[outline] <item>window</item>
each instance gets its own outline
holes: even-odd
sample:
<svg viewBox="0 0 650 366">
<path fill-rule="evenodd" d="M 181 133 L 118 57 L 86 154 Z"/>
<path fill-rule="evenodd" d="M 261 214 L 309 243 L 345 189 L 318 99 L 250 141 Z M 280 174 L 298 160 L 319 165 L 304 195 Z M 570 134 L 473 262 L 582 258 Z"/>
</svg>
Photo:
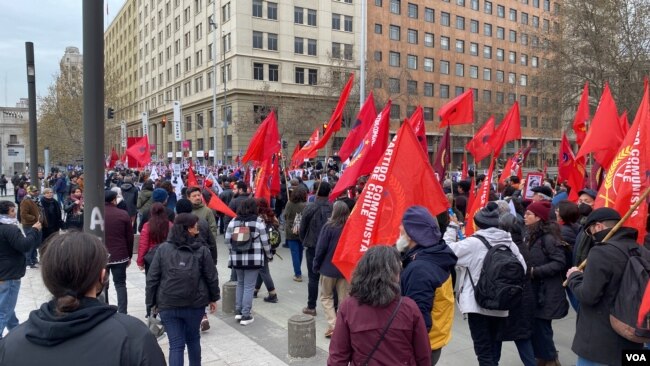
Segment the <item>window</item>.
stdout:
<svg viewBox="0 0 650 366">
<path fill-rule="evenodd" d="M 456 52 L 459 53 L 464 53 L 464 46 L 465 44 L 463 40 L 456 40 Z"/>
<path fill-rule="evenodd" d="M 201 65 L 202 63 L 202 50 L 200 50 L 195 53 L 195 63 L 197 67 Z"/>
<path fill-rule="evenodd" d="M 305 69 L 303 68 L 295 68 L 295 83 L 298 84 L 304 84 L 305 78 Z"/>
<path fill-rule="evenodd" d="M 353 58 L 353 49 L 351 44 L 344 44 L 344 59 L 347 60 L 352 60 Z"/>
<path fill-rule="evenodd" d="M 470 43 L 470 55 L 475 56 L 479 55 L 478 54 L 478 45 L 479 44 L 471 42 L 473 43 Z"/>
<path fill-rule="evenodd" d="M 401 12 L 401 0 L 390 0 L 390 12 L 394 14 L 398 14 L 398 16 Z"/>
<path fill-rule="evenodd" d="M 528 102 L 527 95 L 520 95 L 520 104 L 522 107 L 526 107 L 527 105 L 527 100 Z"/>
<path fill-rule="evenodd" d="M 462 94 L 463 92 L 464 94 L 465 88 L 460 86 L 456 86 L 455 89 L 455 96 L 458 96 Z"/>
<path fill-rule="evenodd" d="M 426 96 L 430 97 L 434 96 L 433 89 L 434 91 L 434 84 L 432 83 L 424 82 L 423 92 L 424 96 Z"/>
<path fill-rule="evenodd" d="M 300 37 L 294 37 L 294 53 L 299 54 L 303 54 L 304 52 L 304 39 Z"/>
<path fill-rule="evenodd" d="M 544 0 L 544 4 L 543 8 L 545 12 L 546 11 L 550 12 L 550 0 Z"/>
<path fill-rule="evenodd" d="M 400 65 L 400 53 L 398 52 L 389 51 L 389 65 L 395 67 L 399 67 Z"/>
<path fill-rule="evenodd" d="M 464 64 L 460 63 L 456 63 L 455 66 L 455 75 L 460 77 L 464 77 Z"/>
<path fill-rule="evenodd" d="M 490 46 L 484 46 L 483 54 L 485 59 L 491 59 L 492 57 L 492 47 Z"/>
<path fill-rule="evenodd" d="M 399 26 L 391 25 L 389 27 L 389 38 L 392 40 L 400 41 L 400 28 Z"/>
<path fill-rule="evenodd" d="M 520 37 L 521 43 L 523 45 L 528 45 L 528 34 L 524 33 L 522 33 Z"/>
<path fill-rule="evenodd" d="M 253 48 L 256 49 L 262 49 L 263 47 L 263 32 L 253 31 Z"/>
<path fill-rule="evenodd" d="M 411 80 L 407 80 L 407 91 L 409 95 L 416 95 L 418 94 L 417 85 L 417 81 Z"/>
<path fill-rule="evenodd" d="M 336 30 L 340 30 L 341 28 L 341 15 L 339 14 L 332 14 L 332 29 Z"/>
<path fill-rule="evenodd" d="M 478 20 L 476 20 L 472 19 L 470 22 L 470 32 L 473 33 L 478 33 L 479 31 L 479 24 Z"/>
<path fill-rule="evenodd" d="M 502 92 L 497 92 L 496 95 L 496 103 L 499 104 L 504 104 L 504 93 Z"/>
<path fill-rule="evenodd" d="M 499 48 L 497 48 L 496 53 L 496 57 L 497 61 L 504 61 L 504 50 Z"/>
<path fill-rule="evenodd" d="M 450 25 L 450 14 L 445 12 L 441 12 L 441 25 L 449 27 Z"/>
<path fill-rule="evenodd" d="M 423 117 L 425 121 L 432 121 L 434 120 L 434 116 L 433 109 L 432 107 L 424 107 L 423 110 Z"/>
<path fill-rule="evenodd" d="M 470 78 L 474 79 L 478 79 L 478 66 L 470 66 Z"/>
<path fill-rule="evenodd" d="M 509 51 L 509 63 L 514 64 L 516 64 L 516 52 L 512 51 Z"/>
<path fill-rule="evenodd" d="M 407 67 L 408 69 L 417 70 L 417 60 L 418 60 L 417 56 L 413 55 L 407 55 Z"/>
<path fill-rule="evenodd" d="M 311 26 L 317 26 L 317 11 L 313 9 L 307 9 L 308 19 L 307 17 L 308 25 Z"/>
<path fill-rule="evenodd" d="M 378 24 L 376 23 L 374 27 L 374 33 L 377 34 L 382 34 L 382 24 Z"/>
<path fill-rule="evenodd" d="M 491 103 L 492 98 L 491 96 L 492 94 L 490 90 L 483 90 L 482 93 L 482 101 L 485 103 Z"/>
<path fill-rule="evenodd" d="M 442 60 L 439 64 L 440 65 L 439 68 L 441 74 L 449 75 L 449 61 Z"/>
<path fill-rule="evenodd" d="M 497 16 L 500 18 L 505 18 L 505 7 L 501 5 L 497 5 Z"/>
<path fill-rule="evenodd" d="M 522 86 L 527 86 L 528 84 L 528 82 L 527 75 L 523 74 L 520 74 L 520 78 L 519 85 Z"/>
<path fill-rule="evenodd" d="M 374 60 L 377 61 L 382 61 L 382 52 L 380 51 L 374 51 Z"/>
<path fill-rule="evenodd" d="M 487 36 L 492 36 L 492 25 L 488 23 L 484 23 L 484 35 Z"/>
<path fill-rule="evenodd" d="M 418 17 L 418 5 L 410 3 L 408 3 L 408 17 L 410 18 L 417 19 Z"/>
<path fill-rule="evenodd" d="M 449 85 L 441 84 L 440 87 L 440 98 L 447 99 L 449 98 Z"/>
<path fill-rule="evenodd" d="M 465 0 L 456 0 L 457 5 L 460 6 L 464 7 L 465 5 Z"/>
<path fill-rule="evenodd" d="M 479 9 L 479 0 L 470 0 L 470 8 L 473 10 L 478 11 Z"/>
<path fill-rule="evenodd" d="M 534 96 L 532 96 L 531 99 L 531 104 L 533 107 L 537 107 L 538 105 L 538 97 Z"/>
<path fill-rule="evenodd" d="M 435 21 L 435 10 L 430 8 L 425 8 L 424 16 L 424 20 L 427 22 L 434 23 Z"/>
<path fill-rule="evenodd" d="M 341 43 L 333 42 L 332 45 L 332 53 L 331 57 L 335 59 L 340 59 L 341 57 Z"/>
<path fill-rule="evenodd" d="M 308 50 L 307 54 L 312 56 L 316 56 L 317 54 L 317 40 L 313 39 L 308 39 Z"/>
<path fill-rule="evenodd" d="M 253 79 L 256 80 L 264 80 L 264 64 L 260 63 L 253 63 Z"/>
<path fill-rule="evenodd" d="M 503 40 L 505 39 L 505 29 L 502 27 L 497 27 L 496 36 L 498 39 Z"/>
<path fill-rule="evenodd" d="M 267 18 L 273 20 L 277 20 L 277 3 L 273 2 L 268 2 L 267 5 Z"/>
<path fill-rule="evenodd" d="M 520 57 L 520 64 L 523 66 L 527 66 L 528 64 L 528 55 L 524 54 L 521 54 Z"/>
<path fill-rule="evenodd" d="M 353 17 L 349 16 L 345 16 L 344 19 L 344 31 L 348 32 L 352 32 L 353 30 Z"/>
<path fill-rule="evenodd" d="M 500 70 L 497 70 L 496 73 L 496 81 L 500 83 L 503 83 L 504 81 L 504 71 Z"/>
<path fill-rule="evenodd" d="M 224 52 L 226 52 L 230 51 L 231 47 L 231 34 L 229 33 L 222 37 L 223 43 L 223 48 Z"/>
<path fill-rule="evenodd" d="M 532 19 L 532 24 L 534 28 L 539 28 L 539 17 L 537 16 L 533 16 Z"/>
<path fill-rule="evenodd" d="M 317 85 L 317 69 L 309 69 L 308 72 L 308 81 L 309 85 Z"/>
<path fill-rule="evenodd" d="M 389 92 L 392 93 L 400 93 L 400 80 L 396 78 L 389 78 Z"/>
<path fill-rule="evenodd" d="M 278 51 L 278 35 L 274 33 L 268 33 L 267 36 L 268 50 Z M 228 34 L 228 39 L 230 39 L 230 34 Z"/>
<path fill-rule="evenodd" d="M 492 14 L 492 2 L 490 1 L 485 1 L 484 4 L 484 12 L 487 14 Z"/>
<path fill-rule="evenodd" d="M 261 18 L 263 16 L 262 11 L 263 13 L 262 6 L 262 0 L 253 0 L 252 3 L 252 16 Z"/>
<path fill-rule="evenodd" d="M 418 42 L 418 31 L 413 29 L 408 29 L 407 32 L 407 42 L 411 44 L 417 44 Z"/>
<path fill-rule="evenodd" d="M 186 131 L 192 131 L 192 120 L 191 115 L 189 115 L 185 117 L 185 119 Z"/>
<path fill-rule="evenodd" d="M 532 58 L 531 56 L 531 66 L 534 68 L 538 68 L 538 58 L 537 56 L 533 56 Z"/>
<path fill-rule="evenodd" d="M 229 20 L 231 16 L 231 11 L 230 13 L 231 8 L 230 6 L 230 2 L 223 6 L 222 7 L 222 22 L 225 22 Z"/>
<path fill-rule="evenodd" d="M 509 20 L 512 21 L 516 22 L 517 20 L 517 10 L 515 9 L 509 9 Z"/>
<path fill-rule="evenodd" d="M 303 24 L 304 22 L 303 13 L 304 15 L 303 8 L 301 7 L 294 7 L 294 23 L 297 24 Z"/>
<path fill-rule="evenodd" d="M 512 85 L 514 85 L 516 82 L 516 74 L 511 72 L 509 73 L 508 74 L 508 83 Z"/>
<path fill-rule="evenodd" d="M 441 49 L 445 50 L 449 50 L 450 44 L 449 44 L 450 42 L 449 37 L 443 36 L 442 35 L 440 41 Z"/>
<path fill-rule="evenodd" d="M 516 43 L 517 41 L 517 32 L 514 30 L 509 30 L 509 41 L 512 43 Z"/>
<path fill-rule="evenodd" d="M 522 12 L 521 15 L 521 24 L 526 25 L 528 25 L 528 13 Z"/>
<path fill-rule="evenodd" d="M 456 16 L 456 28 L 460 30 L 464 30 L 465 28 L 465 18 L 461 16 Z"/>
<path fill-rule="evenodd" d="M 424 71 L 429 72 L 433 72 L 434 70 L 434 60 L 431 58 L 426 58 L 425 56 L 423 66 Z"/>
<path fill-rule="evenodd" d="M 430 48 L 434 47 L 434 35 L 430 33 L 425 33 L 424 38 L 424 43 L 425 47 L 430 47 Z"/>
<path fill-rule="evenodd" d="M 268 64 L 269 72 L 269 76 L 268 74 L 269 81 L 274 82 L 278 82 L 279 80 L 279 66 L 274 64 L 270 64 L 269 66 Z"/>
<path fill-rule="evenodd" d="M 544 32 L 548 32 L 549 30 L 549 20 L 547 19 L 543 19 L 543 23 L 542 28 Z M 153 40 L 152 42 L 152 47 L 153 45 Z"/>
<path fill-rule="evenodd" d="M 400 105 L 396 104 L 392 104 L 394 105 L 391 105 L 390 116 L 391 119 L 401 119 L 401 112 Z"/>
</svg>

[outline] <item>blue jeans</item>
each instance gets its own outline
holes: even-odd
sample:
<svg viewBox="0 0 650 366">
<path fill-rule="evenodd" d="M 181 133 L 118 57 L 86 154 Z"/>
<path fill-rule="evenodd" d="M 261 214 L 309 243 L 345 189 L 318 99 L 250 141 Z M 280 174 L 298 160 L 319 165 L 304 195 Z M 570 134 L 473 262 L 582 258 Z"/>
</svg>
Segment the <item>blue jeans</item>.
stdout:
<svg viewBox="0 0 650 366">
<path fill-rule="evenodd" d="M 200 324 L 205 312 L 204 306 L 200 308 L 179 308 L 160 311 L 160 317 L 168 336 L 169 344 L 169 366 L 182 366 L 184 363 L 184 352 L 185 346 L 187 344 L 189 364 L 191 366 L 199 366 L 201 362 Z"/>
<path fill-rule="evenodd" d="M 532 343 L 533 342 L 529 339 L 514 340 L 521 361 L 524 366 L 534 366 L 538 363 L 535 358 Z M 498 342 L 495 347 L 495 353 L 497 364 L 500 359 L 501 355 L 501 350 L 502 346 L 501 342 Z"/>
<path fill-rule="evenodd" d="M 18 326 L 19 322 L 15 314 L 15 309 L 20 288 L 21 280 L 12 280 L 0 281 L 0 338 L 2 338 L 2 334 L 5 328 L 10 330 Z"/>
<path fill-rule="evenodd" d="M 296 276 L 302 276 L 301 268 L 303 257 L 303 246 L 300 240 L 287 240 L 286 241 L 290 248 L 293 267 L 295 277 Z"/>
<path fill-rule="evenodd" d="M 235 269 L 237 278 L 236 297 L 236 305 L 235 303 L 236 312 L 248 317 L 251 313 L 253 299 L 253 294 L 257 278 L 259 273 L 259 269 Z"/>
<path fill-rule="evenodd" d="M 608 366 L 605 364 L 599 363 L 591 361 L 582 357 L 578 356 L 578 358 L 576 366 Z"/>
<path fill-rule="evenodd" d="M 535 357 L 542 360 L 552 361 L 558 358 L 557 351 L 554 344 L 553 337 L 552 320 L 546 319 L 534 318 L 533 323 L 533 331 L 531 339 L 534 351 Z"/>
</svg>

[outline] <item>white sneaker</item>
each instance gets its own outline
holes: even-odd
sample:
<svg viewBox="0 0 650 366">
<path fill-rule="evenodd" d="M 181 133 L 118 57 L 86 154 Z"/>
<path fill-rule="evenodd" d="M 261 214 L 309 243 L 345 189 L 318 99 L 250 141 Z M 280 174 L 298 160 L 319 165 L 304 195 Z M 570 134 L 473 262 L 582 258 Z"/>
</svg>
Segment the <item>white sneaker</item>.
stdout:
<svg viewBox="0 0 650 366">
<path fill-rule="evenodd" d="M 236 314 L 235 316 L 235 320 L 240 321 L 242 318 L 242 314 Z"/>
<path fill-rule="evenodd" d="M 245 326 L 250 324 L 253 323 L 254 319 L 252 315 L 247 315 L 249 316 L 242 316 L 241 320 L 240 321 L 240 325 Z"/>
</svg>

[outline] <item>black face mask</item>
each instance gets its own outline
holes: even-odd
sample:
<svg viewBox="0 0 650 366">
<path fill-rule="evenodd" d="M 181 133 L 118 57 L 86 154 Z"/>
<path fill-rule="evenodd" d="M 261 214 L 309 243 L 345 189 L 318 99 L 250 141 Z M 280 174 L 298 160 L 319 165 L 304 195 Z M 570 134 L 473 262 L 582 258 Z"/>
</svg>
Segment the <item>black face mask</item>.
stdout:
<svg viewBox="0 0 650 366">
<path fill-rule="evenodd" d="M 586 217 L 592 212 L 593 208 L 589 205 L 584 203 L 580 203 L 578 206 L 580 215 L 584 217 Z"/>
</svg>

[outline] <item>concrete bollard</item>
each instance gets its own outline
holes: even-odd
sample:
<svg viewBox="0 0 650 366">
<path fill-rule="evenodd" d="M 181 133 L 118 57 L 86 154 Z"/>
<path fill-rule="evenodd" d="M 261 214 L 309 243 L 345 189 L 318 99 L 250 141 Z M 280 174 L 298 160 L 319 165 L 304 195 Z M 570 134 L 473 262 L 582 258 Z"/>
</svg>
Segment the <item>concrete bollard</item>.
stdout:
<svg viewBox="0 0 650 366">
<path fill-rule="evenodd" d="M 221 311 L 226 314 L 234 314 L 235 312 L 236 292 L 237 282 L 233 281 L 230 281 L 223 284 L 221 295 L 222 299 Z"/>
<path fill-rule="evenodd" d="M 290 357 L 299 358 L 308 358 L 316 356 L 316 337 L 315 320 L 313 316 L 300 314 L 291 317 L 288 322 L 288 352 Z"/>
</svg>

